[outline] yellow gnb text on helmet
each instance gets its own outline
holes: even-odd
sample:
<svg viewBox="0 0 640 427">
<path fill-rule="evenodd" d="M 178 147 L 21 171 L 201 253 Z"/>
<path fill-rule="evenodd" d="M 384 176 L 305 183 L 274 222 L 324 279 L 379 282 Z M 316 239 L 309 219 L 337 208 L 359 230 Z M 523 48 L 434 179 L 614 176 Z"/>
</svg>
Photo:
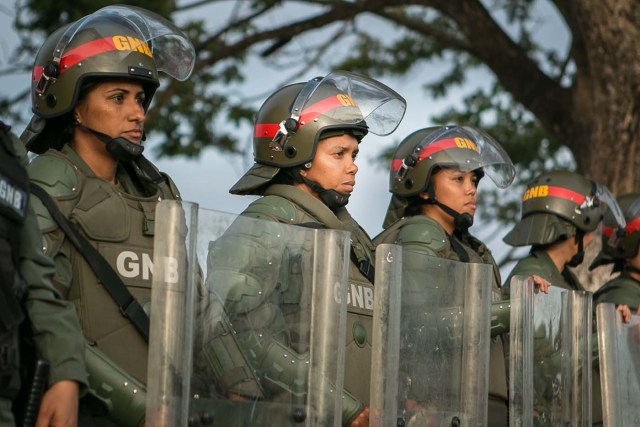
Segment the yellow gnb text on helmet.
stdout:
<svg viewBox="0 0 640 427">
<path fill-rule="evenodd" d="M 549 186 L 547 185 L 539 185 L 541 186 L 536 186 L 532 187 L 525 191 L 523 198 L 522 197 L 523 202 L 528 200 L 532 198 L 543 197 L 545 197 L 549 195 Z"/>
<path fill-rule="evenodd" d="M 112 37 L 112 39 L 114 46 L 117 50 L 126 51 L 136 51 L 144 54 L 152 58 L 154 57 L 149 47 L 146 43 L 139 39 L 134 37 L 121 35 L 117 35 Z"/>
</svg>

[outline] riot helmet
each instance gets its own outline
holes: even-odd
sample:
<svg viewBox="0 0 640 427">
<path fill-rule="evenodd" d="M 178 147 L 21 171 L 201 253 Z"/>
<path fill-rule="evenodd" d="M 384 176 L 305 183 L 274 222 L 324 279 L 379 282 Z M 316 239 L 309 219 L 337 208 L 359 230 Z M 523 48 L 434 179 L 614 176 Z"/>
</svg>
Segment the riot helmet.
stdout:
<svg viewBox="0 0 640 427">
<path fill-rule="evenodd" d="M 615 199 L 607 188 L 574 172 L 559 170 L 542 173 L 529 183 L 522 199 L 522 218 L 503 239 L 508 244 L 512 246 L 545 245 L 568 239 L 574 235 L 578 246 L 578 252 L 568 265 L 575 266 L 580 264 L 584 256 L 584 235 L 595 230 L 603 219 L 606 205 L 617 224 L 624 226 L 624 217 Z"/>
<path fill-rule="evenodd" d="M 176 27 L 164 18 L 145 9 L 129 6 L 115 5 L 103 8 L 61 28 L 48 37 L 37 54 L 32 72 L 31 97 L 33 117 L 22 138 L 31 152 L 42 153 L 49 148 L 49 138 L 41 137 L 49 124 L 58 120 L 70 120 L 70 115 L 77 103 L 80 92 L 88 82 L 106 79 L 121 79 L 134 80 L 141 83 L 146 95 L 143 107 L 147 109 L 159 84 L 158 72 L 163 72 L 178 80 L 187 80 L 195 64 L 195 50 L 188 38 Z M 104 134 L 96 135 L 99 139 L 110 138 Z"/>
<path fill-rule="evenodd" d="M 609 263 L 633 258 L 637 255 L 640 242 L 640 193 L 630 193 L 618 196 L 617 201 L 624 215 L 626 223 L 625 227 L 620 227 L 609 210 L 605 213 L 601 229 L 602 233 L 602 250 L 590 268 Z"/>
<path fill-rule="evenodd" d="M 229 190 L 233 194 L 263 194 L 266 187 L 281 170 L 291 171 L 298 179 L 302 179 L 297 171 L 305 165 L 309 165 L 314 158 L 319 140 L 347 133 L 353 135 L 359 142 L 368 132 L 382 136 L 390 134 L 397 128 L 405 112 L 406 102 L 400 95 L 380 82 L 354 72 L 336 71 L 324 77 L 317 77 L 305 83 L 297 83 L 280 88 L 267 99 L 260 108 L 255 121 L 253 139 L 255 165 Z M 345 205 L 349 195 L 338 195 L 336 191 L 322 189 L 317 183 L 304 181 L 328 204 L 333 205 L 332 200 L 338 200 L 338 204 Z"/>
<path fill-rule="evenodd" d="M 473 218 L 468 214 L 460 214 L 437 200 L 431 178 L 437 170 L 445 168 L 458 169 L 467 172 L 474 171 L 479 179 L 486 174 L 499 188 L 505 188 L 511 184 L 515 175 L 515 169 L 512 162 L 506 152 L 491 136 L 479 129 L 468 126 L 449 125 L 421 129 L 407 136 L 395 150 L 391 164 L 389 187 L 393 196 L 384 223 L 386 229 L 397 220 L 405 216 L 408 208 L 412 203 L 431 203 L 437 205 L 454 218 L 455 227 L 465 231 L 472 224 Z M 430 196 L 426 200 L 415 197 L 426 192 Z"/>
</svg>

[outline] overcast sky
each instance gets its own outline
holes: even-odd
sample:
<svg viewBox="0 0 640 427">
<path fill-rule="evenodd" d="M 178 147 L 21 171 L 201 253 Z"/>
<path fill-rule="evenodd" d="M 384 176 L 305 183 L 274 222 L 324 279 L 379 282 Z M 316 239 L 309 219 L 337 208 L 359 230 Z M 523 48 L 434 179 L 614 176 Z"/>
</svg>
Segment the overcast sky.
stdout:
<svg viewBox="0 0 640 427">
<path fill-rule="evenodd" d="M 436 70 L 421 69 L 401 79 L 381 80 L 407 99 L 408 106 L 405 118 L 396 132 L 384 139 L 371 134 L 363 140 L 358 160 L 359 172 L 356 178 L 357 183 L 348 207 L 352 215 L 369 233 L 372 237 L 379 233 L 389 200 L 388 185 L 388 169 L 372 162 L 384 147 L 397 143 L 405 136 L 417 129 L 432 125 L 428 118 L 450 106 L 458 104 L 465 93 L 470 91 L 469 87 L 489 84 L 490 76 L 489 72 L 478 72 L 473 74 L 468 86 L 452 90 L 445 100 L 434 101 L 428 98 L 421 86 L 425 82 L 424 73 L 437 73 Z M 180 189 L 184 200 L 196 202 L 202 207 L 239 214 L 254 198 L 249 196 L 232 196 L 227 191 L 252 163 L 252 149 L 249 130 L 246 135 L 239 135 L 246 153 L 243 157 L 223 155 L 212 149 L 206 150 L 198 160 L 175 158 L 157 160 L 153 153 L 153 137 L 148 139 L 145 154 L 163 170 L 171 175 Z M 14 10 L 0 4 L 0 59 L 2 67 L 6 65 L 17 35 L 12 26 Z M 538 34 L 549 43 L 566 45 L 566 36 L 551 10 L 541 11 Z M 261 93 L 255 88 L 280 81 L 282 73 L 266 70 L 257 64 L 248 70 L 246 90 Z M 29 85 L 29 74 L 0 77 L 0 93 L 15 93 Z M 203 16 L 224 17 L 228 10 L 223 4 L 196 11 Z M 499 235 L 487 241 L 492 250 L 498 254 L 506 249 Z M 476 224 L 471 231 L 482 238 L 490 238 L 486 234 L 486 226 Z M 18 133 L 23 129 L 24 123 L 14 127 Z M 483 180 L 481 185 L 492 185 L 489 180 Z M 312 78 L 315 74 L 304 78 Z"/>
</svg>

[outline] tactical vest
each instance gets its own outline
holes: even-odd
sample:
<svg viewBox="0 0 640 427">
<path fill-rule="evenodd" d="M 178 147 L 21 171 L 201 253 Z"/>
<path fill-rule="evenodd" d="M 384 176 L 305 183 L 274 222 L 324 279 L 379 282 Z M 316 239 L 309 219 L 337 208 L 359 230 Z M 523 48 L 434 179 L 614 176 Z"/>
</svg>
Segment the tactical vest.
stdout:
<svg viewBox="0 0 640 427">
<path fill-rule="evenodd" d="M 146 196 L 133 195 L 114 185 L 78 167 L 74 167 L 77 184 L 71 195 L 55 197 L 60 210 L 95 247 L 120 277 L 130 292 L 147 311 L 150 302 L 153 271 L 153 253 L 155 208 L 159 200 L 178 198 L 170 186 L 155 187 L 153 194 Z M 66 293 L 66 298 L 74 303 L 82 329 L 87 339 L 101 350 L 116 364 L 142 382 L 146 383 L 148 346 L 129 320 L 120 313 L 118 306 L 99 281 L 82 255 L 70 244 L 70 260 L 72 268 L 71 284 Z M 49 150 L 44 156 L 55 156 L 73 165 L 75 161 L 58 150 Z M 123 184 L 131 179 L 130 173 L 119 167 L 117 178 Z"/>
<path fill-rule="evenodd" d="M 364 230 L 351 218 L 346 209 L 341 208 L 335 214 L 314 197 L 290 185 L 272 185 L 265 192 L 260 202 L 278 205 L 284 202 L 296 209 L 293 218 L 271 218 L 287 224 L 298 224 L 302 225 L 317 224 L 324 228 L 347 230 L 351 232 L 352 243 L 349 271 L 349 282 L 347 292 L 347 327 L 346 332 L 344 388 L 350 392 L 363 404 L 369 404 L 369 390 L 371 370 L 371 348 L 373 313 L 373 300 L 374 294 L 373 285 L 364 274 L 370 266 L 371 272 L 374 265 L 373 244 Z"/>
<path fill-rule="evenodd" d="M 25 316 L 19 303 L 26 288 L 19 279 L 17 270 L 19 251 L 19 231 L 23 225 L 27 214 L 28 188 L 28 177 L 26 172 L 20 164 L 18 156 L 14 149 L 9 132 L 9 127 L 0 122 L 0 398 L 14 399 L 20 388 L 20 380 L 19 369 L 20 358 L 18 342 L 19 334 L 18 328 Z"/>
</svg>

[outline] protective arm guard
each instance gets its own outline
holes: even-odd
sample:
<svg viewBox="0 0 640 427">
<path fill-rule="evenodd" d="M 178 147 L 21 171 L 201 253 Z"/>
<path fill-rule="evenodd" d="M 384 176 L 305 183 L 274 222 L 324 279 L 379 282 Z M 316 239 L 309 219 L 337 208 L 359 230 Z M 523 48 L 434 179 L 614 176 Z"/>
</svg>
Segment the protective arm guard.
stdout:
<svg viewBox="0 0 640 427">
<path fill-rule="evenodd" d="M 510 312 L 511 306 L 509 300 L 505 300 L 492 303 L 491 310 L 491 337 L 493 337 L 504 334 L 509 332 L 510 326 Z"/>
<path fill-rule="evenodd" d="M 223 314 L 216 336 L 202 347 L 201 357 L 206 366 L 224 389 L 252 398 L 263 399 L 267 395 L 287 393 L 292 397 L 292 410 L 296 409 L 296 402 L 300 402 L 300 407 L 304 407 L 305 398 L 308 386 L 308 355 L 300 354 L 273 338 L 263 340 L 258 332 L 252 331 L 243 332 L 243 340 L 253 344 L 248 352 L 251 356 L 252 362 L 247 359 L 227 318 Z M 364 409 L 364 405 L 347 391 L 343 389 L 342 400 L 343 404 L 342 417 L 343 425 L 346 425 Z M 329 381 L 325 389 L 335 394 L 335 388 Z M 330 410 L 330 408 L 321 408 L 321 410 Z M 251 365 L 259 368 L 254 370 Z"/>
<path fill-rule="evenodd" d="M 137 427 L 142 425 L 145 419 L 146 403 L 146 389 L 144 385 L 117 366 L 102 352 L 94 346 L 86 345 L 85 357 L 89 378 L 89 393 L 103 404 L 107 409 L 108 415 L 118 426 L 129 427 Z"/>
</svg>

